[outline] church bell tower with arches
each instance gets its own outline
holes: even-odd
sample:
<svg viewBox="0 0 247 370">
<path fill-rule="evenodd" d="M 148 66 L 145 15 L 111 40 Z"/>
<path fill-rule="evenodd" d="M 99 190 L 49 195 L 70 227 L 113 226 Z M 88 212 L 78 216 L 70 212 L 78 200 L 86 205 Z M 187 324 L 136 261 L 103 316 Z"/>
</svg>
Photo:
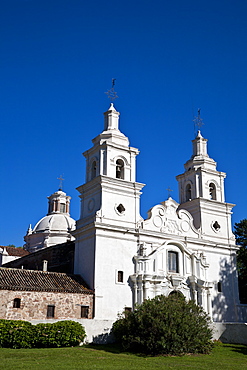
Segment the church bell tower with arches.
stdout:
<svg viewBox="0 0 247 370">
<path fill-rule="evenodd" d="M 104 115 L 104 131 L 92 140 L 94 146 L 83 153 L 86 159 L 86 183 L 76 189 L 80 192 L 81 204 L 81 213 L 80 218 L 77 222 L 76 231 L 72 234 L 76 237 L 75 250 L 75 273 L 81 274 L 91 289 L 95 290 L 95 318 L 102 319 L 116 319 L 116 313 L 123 311 L 124 307 L 131 308 L 132 302 L 131 289 L 129 285 L 129 277 L 133 272 L 133 266 L 132 259 L 136 252 L 136 229 L 140 219 L 139 207 L 141 190 L 144 185 L 136 182 L 136 157 L 139 153 L 138 149 L 129 146 L 129 140 L 119 129 L 119 114 L 112 103 Z"/>
<path fill-rule="evenodd" d="M 224 242 L 230 241 L 234 242 L 234 237 L 232 233 L 231 222 L 231 211 L 235 204 L 225 203 L 224 185 L 224 181 L 226 174 L 217 170 L 215 161 L 207 154 L 207 139 L 203 138 L 199 130 L 196 137 L 193 141 L 193 153 L 190 159 L 184 164 L 185 172 L 177 177 L 179 185 L 179 197 L 180 207 L 190 212 L 193 217 L 195 227 L 201 230 L 202 237 L 207 238 L 224 239 Z"/>
</svg>

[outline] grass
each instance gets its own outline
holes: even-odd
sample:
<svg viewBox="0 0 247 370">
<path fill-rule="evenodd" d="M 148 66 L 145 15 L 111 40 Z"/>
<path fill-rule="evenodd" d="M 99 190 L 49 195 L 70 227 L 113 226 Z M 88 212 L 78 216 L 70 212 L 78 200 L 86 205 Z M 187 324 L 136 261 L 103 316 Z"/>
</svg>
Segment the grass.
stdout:
<svg viewBox="0 0 247 370">
<path fill-rule="evenodd" d="M 219 369 L 239 370 L 243 369 L 247 369 L 247 346 L 241 345 L 219 345 L 215 347 L 210 355 L 198 355 L 175 357 L 149 357 L 127 353 L 121 353 L 116 346 L 87 346 L 70 348 L 28 349 L 12 349 L 0 348 L 0 367 L 5 370 L 17 370 L 21 369 L 44 370 L 85 370 L 83 369 L 91 370 L 95 369 L 100 370 L 131 370 L 180 369 L 208 369 L 212 370 Z"/>
</svg>

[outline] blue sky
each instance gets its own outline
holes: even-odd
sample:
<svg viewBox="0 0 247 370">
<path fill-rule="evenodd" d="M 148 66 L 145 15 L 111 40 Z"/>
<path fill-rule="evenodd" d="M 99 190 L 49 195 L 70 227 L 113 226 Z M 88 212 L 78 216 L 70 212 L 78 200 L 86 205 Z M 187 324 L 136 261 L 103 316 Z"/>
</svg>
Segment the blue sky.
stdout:
<svg viewBox="0 0 247 370">
<path fill-rule="evenodd" d="M 208 153 L 218 162 L 218 170 L 228 172 L 225 183 L 226 201 L 238 204 L 234 209 L 233 223 L 247 217 L 246 198 L 247 167 L 246 163 L 247 31 L 247 2 L 243 0 L 208 1 L 160 0 L 91 1 L 75 0 L 2 0 L 0 4 L 0 72 L 1 174 L 0 186 L 1 196 L 0 245 L 23 245 L 23 238 L 30 223 L 34 226 L 37 221 L 47 213 L 47 197 L 58 189 L 60 173 L 65 177 L 64 189 L 71 197 L 71 217 L 79 219 L 79 197 L 75 188 L 85 182 L 85 161 L 81 153 L 90 148 L 92 139 L 103 130 L 103 112 L 109 108 L 109 102 L 105 93 L 111 86 L 111 79 L 116 78 L 116 90 L 119 97 L 114 105 L 120 113 L 120 130 L 129 137 L 131 146 L 139 148 L 140 154 L 137 159 L 137 181 L 146 183 L 141 200 L 141 213 L 144 219 L 149 208 L 167 198 L 167 188 L 171 186 L 173 198 L 178 201 L 178 188 L 175 176 L 183 172 L 183 164 L 191 157 L 194 134 L 193 119 L 200 107 L 204 124 L 201 134 L 208 139 Z"/>
</svg>

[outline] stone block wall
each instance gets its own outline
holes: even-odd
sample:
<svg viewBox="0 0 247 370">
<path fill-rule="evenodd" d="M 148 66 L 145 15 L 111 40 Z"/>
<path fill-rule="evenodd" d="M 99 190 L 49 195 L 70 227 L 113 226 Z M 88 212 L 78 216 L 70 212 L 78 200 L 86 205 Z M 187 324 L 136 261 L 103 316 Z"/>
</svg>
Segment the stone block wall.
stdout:
<svg viewBox="0 0 247 370">
<path fill-rule="evenodd" d="M 0 319 L 19 320 L 24 320 L 28 321 L 37 320 L 47 320 L 47 305 L 55 305 L 54 318 L 50 318 L 54 320 L 81 319 L 81 306 L 89 306 L 88 318 L 92 320 L 93 314 L 93 294 L 66 293 L 54 292 L 47 292 L 0 290 Z M 13 308 L 15 298 L 20 298 L 20 308 Z"/>
</svg>

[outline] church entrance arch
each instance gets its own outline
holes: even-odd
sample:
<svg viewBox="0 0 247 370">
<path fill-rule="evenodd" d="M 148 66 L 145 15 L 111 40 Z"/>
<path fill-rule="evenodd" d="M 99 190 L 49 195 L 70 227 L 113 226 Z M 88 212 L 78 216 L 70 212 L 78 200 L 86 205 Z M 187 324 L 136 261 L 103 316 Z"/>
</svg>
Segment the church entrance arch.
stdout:
<svg viewBox="0 0 247 370">
<path fill-rule="evenodd" d="M 184 299 L 184 296 L 182 292 L 177 290 L 174 290 L 170 292 L 169 295 L 170 296 L 177 297 L 180 298 L 178 297 L 183 297 Z"/>
</svg>

